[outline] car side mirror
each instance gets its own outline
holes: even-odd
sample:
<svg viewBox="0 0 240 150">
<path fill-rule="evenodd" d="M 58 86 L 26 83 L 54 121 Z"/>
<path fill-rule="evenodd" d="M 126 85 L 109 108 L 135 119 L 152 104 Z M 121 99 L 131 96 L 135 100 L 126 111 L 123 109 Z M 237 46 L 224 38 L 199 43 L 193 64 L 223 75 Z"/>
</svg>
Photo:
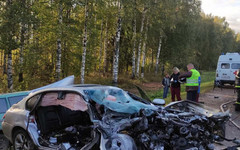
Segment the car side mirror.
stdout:
<svg viewBox="0 0 240 150">
<path fill-rule="evenodd" d="M 153 104 L 163 106 L 165 105 L 165 100 L 163 99 L 155 99 L 151 102 L 153 102 Z"/>
</svg>

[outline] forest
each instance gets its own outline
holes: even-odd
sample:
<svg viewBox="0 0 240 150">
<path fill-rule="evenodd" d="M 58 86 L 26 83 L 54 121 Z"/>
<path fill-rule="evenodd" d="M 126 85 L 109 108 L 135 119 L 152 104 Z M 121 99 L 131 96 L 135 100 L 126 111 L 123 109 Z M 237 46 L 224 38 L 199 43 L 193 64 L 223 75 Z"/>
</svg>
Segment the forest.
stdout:
<svg viewBox="0 0 240 150">
<path fill-rule="evenodd" d="M 164 70 L 171 70 L 174 66 L 184 69 L 189 62 L 193 63 L 198 70 L 215 70 L 218 58 L 222 53 L 231 52 L 240 52 L 240 33 L 236 33 L 230 28 L 228 23 L 225 18 L 220 17 L 209 14 L 204 14 L 201 10 L 201 0 L 1 0 L 0 7 L 0 92 L 8 92 L 32 89 L 59 80 L 70 75 L 74 75 L 78 79 L 77 83 L 87 83 L 84 78 L 89 77 L 93 78 L 108 77 L 111 82 L 116 85 L 120 76 L 134 80 L 141 80 L 145 78 L 147 73 L 153 76 L 160 76 Z"/>
</svg>

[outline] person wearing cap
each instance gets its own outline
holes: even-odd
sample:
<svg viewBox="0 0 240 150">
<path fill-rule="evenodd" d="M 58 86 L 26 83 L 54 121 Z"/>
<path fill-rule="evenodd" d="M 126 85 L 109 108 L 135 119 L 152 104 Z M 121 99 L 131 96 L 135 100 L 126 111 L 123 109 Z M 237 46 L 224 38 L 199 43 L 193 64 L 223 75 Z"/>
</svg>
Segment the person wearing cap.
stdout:
<svg viewBox="0 0 240 150">
<path fill-rule="evenodd" d="M 179 78 L 179 79 L 184 78 L 186 78 L 186 84 L 187 100 L 195 101 L 196 103 L 197 99 L 197 94 L 199 86 L 199 81 L 200 73 L 195 69 L 193 64 L 191 63 L 190 62 L 187 66 L 188 72 L 185 73 L 180 75 Z"/>
</svg>

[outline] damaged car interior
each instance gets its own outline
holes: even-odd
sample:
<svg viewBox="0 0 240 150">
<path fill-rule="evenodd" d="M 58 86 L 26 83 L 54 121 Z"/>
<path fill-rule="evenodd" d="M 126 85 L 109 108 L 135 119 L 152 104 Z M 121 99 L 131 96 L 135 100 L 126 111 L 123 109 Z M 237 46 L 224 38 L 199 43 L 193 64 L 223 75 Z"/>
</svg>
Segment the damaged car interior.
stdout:
<svg viewBox="0 0 240 150">
<path fill-rule="evenodd" d="M 28 147 L 25 149 L 50 149 L 73 150 L 88 150 L 92 149 L 109 150 L 195 150 L 214 150 L 214 142 L 220 142 L 225 140 L 225 130 L 224 125 L 230 116 L 228 113 L 219 113 L 218 111 L 209 109 L 200 104 L 188 101 L 183 101 L 172 103 L 164 107 L 159 105 L 154 104 L 134 94 L 125 91 L 117 87 L 97 85 L 81 86 L 74 85 L 64 89 L 58 88 L 46 89 L 34 93 L 15 105 L 6 113 L 6 117 L 3 122 L 4 133 L 7 138 L 12 142 L 15 149 L 23 149 L 23 147 Z M 25 135 L 27 142 L 21 142 L 21 135 Z M 22 113 L 24 114 L 14 120 L 10 116 L 16 116 Z M 9 128 L 9 124 L 12 124 L 13 128 Z"/>
<path fill-rule="evenodd" d="M 42 94 L 41 96 L 36 96 L 40 98 L 39 102 L 37 106 L 33 112 L 34 116 L 35 117 L 39 135 L 38 141 L 40 145 L 53 148 L 59 148 L 64 147 L 67 149 L 72 148 L 76 149 L 80 149 L 93 140 L 94 133 L 93 132 L 93 125 L 91 121 L 89 116 L 87 103 L 83 99 L 79 94 L 75 93 L 61 91 L 51 92 Z M 27 105 L 31 103 L 31 98 L 27 103 Z"/>
</svg>

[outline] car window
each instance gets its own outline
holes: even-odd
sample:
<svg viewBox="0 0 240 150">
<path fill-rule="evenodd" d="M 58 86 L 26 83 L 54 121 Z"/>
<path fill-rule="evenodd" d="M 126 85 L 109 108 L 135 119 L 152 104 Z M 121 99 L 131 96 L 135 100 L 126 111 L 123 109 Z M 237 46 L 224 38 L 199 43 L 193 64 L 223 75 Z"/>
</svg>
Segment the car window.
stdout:
<svg viewBox="0 0 240 150">
<path fill-rule="evenodd" d="M 231 68 L 234 69 L 240 69 L 240 63 L 232 63 Z"/>
<path fill-rule="evenodd" d="M 31 111 L 35 105 L 38 100 L 40 96 L 40 94 L 38 95 L 36 95 L 32 97 L 28 100 L 27 101 L 26 105 L 26 109 Z"/>
<path fill-rule="evenodd" d="M 7 104 L 5 98 L 0 98 L 0 113 L 5 113 L 6 112 L 8 108 L 7 109 Z"/>
<path fill-rule="evenodd" d="M 9 103 L 10 103 L 10 107 L 14 104 L 18 103 L 20 101 L 25 97 L 28 95 L 22 95 L 20 96 L 8 97 Z"/>
<path fill-rule="evenodd" d="M 228 63 L 222 63 L 221 66 L 222 69 L 229 69 L 230 68 L 230 64 Z"/>
</svg>

